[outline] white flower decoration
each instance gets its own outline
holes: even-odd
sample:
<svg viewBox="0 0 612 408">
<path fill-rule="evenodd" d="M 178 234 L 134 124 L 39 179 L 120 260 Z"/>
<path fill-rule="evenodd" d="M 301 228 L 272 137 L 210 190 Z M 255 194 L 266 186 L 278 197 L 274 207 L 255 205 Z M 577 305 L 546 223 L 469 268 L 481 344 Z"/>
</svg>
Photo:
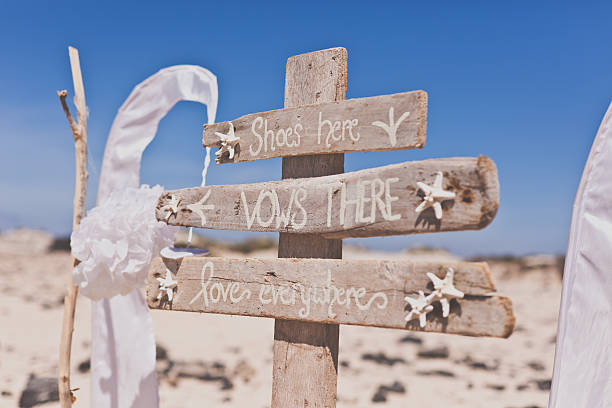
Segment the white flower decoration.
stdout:
<svg viewBox="0 0 612 408">
<path fill-rule="evenodd" d="M 151 187 L 144 185 L 139 188 L 130 188 L 114 191 L 98 206 L 89 211 L 86 216 L 72 234 L 71 239 L 72 255 L 81 262 L 73 270 L 74 283 L 80 287 L 80 293 L 94 300 L 127 294 L 134 290 L 144 286 L 150 263 L 160 252 L 162 248 L 172 245 L 177 228 L 158 221 L 155 216 L 155 209 L 159 196 L 164 192 L 161 186 Z"/>
</svg>

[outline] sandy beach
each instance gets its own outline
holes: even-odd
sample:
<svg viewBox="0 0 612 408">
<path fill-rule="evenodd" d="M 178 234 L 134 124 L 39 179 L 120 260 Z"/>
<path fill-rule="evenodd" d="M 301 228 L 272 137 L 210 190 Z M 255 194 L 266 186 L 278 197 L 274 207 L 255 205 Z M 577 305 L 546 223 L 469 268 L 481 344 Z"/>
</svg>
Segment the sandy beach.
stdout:
<svg viewBox="0 0 612 408">
<path fill-rule="evenodd" d="M 561 285 L 558 261 L 553 256 L 488 260 L 499 292 L 512 298 L 517 322 L 515 331 L 509 339 L 476 338 L 342 325 L 340 333 L 338 392 L 338 407 L 494 407 L 508 408 L 546 407 L 553 363 L 557 316 Z M 161 311 L 152 311 L 157 343 L 161 406 L 171 408 L 200 406 L 247 407 L 268 407 L 270 403 L 272 379 L 272 350 L 274 321 L 270 319 Z M 63 290 L 71 261 L 68 251 L 48 251 L 43 243 L 29 253 L 19 253 L 19 247 L 9 245 L 4 240 L 4 253 L 10 249 L 14 255 L 1 257 L 0 270 L 3 281 L 0 305 L 0 407 L 24 406 L 57 407 L 57 400 L 28 406 L 29 397 L 54 399 L 53 392 L 35 394 L 32 390 L 52 389 L 57 369 L 57 358 L 62 312 Z M 76 406 L 89 406 L 90 300 L 80 297 L 77 306 L 72 361 L 72 386 L 79 387 Z M 344 250 L 345 259 L 459 259 L 445 251 L 418 250 L 384 253 L 348 246 Z M 246 256 L 225 247 L 213 247 L 213 254 L 223 256 Z M 274 257 L 276 249 L 270 248 L 249 253 L 249 257 Z M 40 237 L 28 241 L 40 242 Z"/>
</svg>

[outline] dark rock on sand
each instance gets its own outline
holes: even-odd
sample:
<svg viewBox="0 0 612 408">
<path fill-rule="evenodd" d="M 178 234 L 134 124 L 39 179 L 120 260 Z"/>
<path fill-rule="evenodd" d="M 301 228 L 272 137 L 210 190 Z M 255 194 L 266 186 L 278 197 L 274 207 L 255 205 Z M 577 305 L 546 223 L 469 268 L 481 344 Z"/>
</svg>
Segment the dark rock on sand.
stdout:
<svg viewBox="0 0 612 408">
<path fill-rule="evenodd" d="M 219 363 L 208 364 L 201 361 L 192 362 L 170 361 L 167 370 L 163 373 L 171 385 L 176 385 L 179 378 L 191 378 L 209 382 L 219 382 L 221 386 L 221 390 L 226 390 L 233 389 L 234 385 L 227 375 L 224 365 Z"/>
<path fill-rule="evenodd" d="M 449 349 L 445 346 L 429 349 L 425 349 L 418 352 L 417 355 L 419 358 L 432 359 L 445 359 L 449 357 Z"/>
<path fill-rule="evenodd" d="M 417 375 L 428 376 L 436 376 L 451 377 L 455 377 L 455 374 L 452 372 L 444 370 L 428 370 L 424 371 L 416 371 Z"/>
<path fill-rule="evenodd" d="M 372 361 L 378 364 L 392 366 L 398 363 L 406 363 L 404 359 L 399 357 L 387 357 L 384 353 L 379 353 L 374 354 L 370 353 L 366 353 L 362 355 L 362 359 L 368 361 Z"/>
<path fill-rule="evenodd" d="M 539 390 L 544 391 L 549 391 L 551 388 L 551 379 L 544 379 L 542 380 L 533 380 L 533 383 L 535 383 Z"/>
<path fill-rule="evenodd" d="M 77 368 L 80 373 L 86 373 L 90 370 L 91 366 L 91 364 L 90 359 L 87 359 L 79 364 Z"/>
<path fill-rule="evenodd" d="M 49 402 L 59 401 L 57 378 L 51 377 L 38 377 L 34 374 L 30 374 L 27 384 L 20 397 L 19 402 L 19 407 L 26 408 Z"/>
<path fill-rule="evenodd" d="M 507 388 L 506 387 L 505 385 L 497 384 L 487 384 L 486 387 L 487 388 L 497 391 L 503 391 Z"/>
<path fill-rule="evenodd" d="M 419 337 L 412 335 L 406 335 L 399 340 L 400 343 L 408 343 L 420 345 L 423 343 L 423 340 Z"/>
<path fill-rule="evenodd" d="M 405 386 L 396 380 L 391 386 L 380 385 L 375 393 L 372 398 L 372 402 L 386 402 L 388 393 L 395 393 L 404 394 L 406 391 Z"/>
<path fill-rule="evenodd" d="M 491 363 L 481 361 L 473 360 L 471 356 L 466 356 L 468 357 L 458 362 L 466 364 L 469 368 L 478 369 L 488 371 L 494 371 L 498 369 L 500 364 L 500 361 L 496 359 Z"/>
<path fill-rule="evenodd" d="M 541 406 L 533 405 L 528 405 L 530 406 L 521 407 L 524 408 L 542 408 Z M 510 408 L 519 408 L 517 407 L 507 407 Z"/>
<path fill-rule="evenodd" d="M 532 361 L 528 363 L 528 367 L 536 371 L 541 371 L 545 370 L 545 366 L 540 362 L 536 361 Z"/>
<path fill-rule="evenodd" d="M 156 359 L 157 361 L 164 360 L 168 360 L 168 352 L 166 348 L 165 347 L 158 344 L 156 344 Z"/>
</svg>

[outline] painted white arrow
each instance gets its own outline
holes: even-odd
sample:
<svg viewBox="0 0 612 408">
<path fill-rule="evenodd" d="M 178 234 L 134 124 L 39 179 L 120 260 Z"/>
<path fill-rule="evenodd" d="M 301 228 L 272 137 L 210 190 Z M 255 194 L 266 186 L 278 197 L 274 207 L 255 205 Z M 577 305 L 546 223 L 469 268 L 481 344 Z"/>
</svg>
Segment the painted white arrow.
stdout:
<svg viewBox="0 0 612 408">
<path fill-rule="evenodd" d="M 192 204 L 187 205 L 187 209 L 198 215 L 201 219 L 201 226 L 204 226 L 206 223 L 206 217 L 204 213 L 205 210 L 214 210 L 215 206 L 211 204 L 204 204 L 211 194 L 211 190 L 208 190 L 204 196 L 197 202 Z"/>
<path fill-rule="evenodd" d="M 392 146 L 395 146 L 397 142 L 396 135 L 397 130 L 400 124 L 409 116 L 410 112 L 404 112 L 400 117 L 397 122 L 394 122 L 394 108 L 390 106 L 389 111 L 389 125 L 383 122 L 379 121 L 372 122 L 372 125 L 380 127 L 387 132 Z"/>
</svg>

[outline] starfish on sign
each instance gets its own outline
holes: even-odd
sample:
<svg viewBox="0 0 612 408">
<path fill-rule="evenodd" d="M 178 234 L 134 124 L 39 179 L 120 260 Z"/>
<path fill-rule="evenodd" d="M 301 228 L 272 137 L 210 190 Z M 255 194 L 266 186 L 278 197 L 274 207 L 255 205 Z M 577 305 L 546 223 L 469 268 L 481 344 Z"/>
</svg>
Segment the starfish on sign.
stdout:
<svg viewBox="0 0 612 408">
<path fill-rule="evenodd" d="M 234 157 L 236 144 L 239 142 L 240 138 L 235 136 L 233 123 L 229 121 L 230 127 L 228 133 L 224 134 L 219 132 L 214 133 L 220 138 L 220 142 L 221 146 L 215 154 L 218 165 L 224 152 L 229 152 L 229 158 L 231 161 Z"/>
<path fill-rule="evenodd" d="M 167 221 L 170 217 L 170 216 L 178 213 L 178 205 L 180 200 L 176 197 L 172 195 L 171 194 L 169 202 L 165 205 L 161 207 L 162 211 L 166 212 L 165 220 Z"/>
<path fill-rule="evenodd" d="M 433 306 L 429 303 L 431 302 L 430 296 L 425 297 L 423 291 L 419 291 L 419 296 L 415 299 L 407 296 L 405 299 L 411 306 L 411 310 L 405 318 L 406 321 L 410 321 L 418 317 L 419 319 L 421 329 L 426 326 L 426 314 L 433 310 Z"/>
<path fill-rule="evenodd" d="M 203 210 L 214 210 L 215 206 L 211 204 L 203 204 L 209 197 L 211 193 L 211 190 L 208 190 L 201 199 L 197 202 L 186 206 L 189 210 L 195 213 L 200 217 L 201 221 L 201 226 L 204 226 L 206 222 L 206 217 Z"/>
<path fill-rule="evenodd" d="M 428 272 L 427 275 L 433 283 L 435 291 L 431 294 L 438 298 L 442 306 L 443 312 L 443 317 L 448 317 L 450 309 L 449 300 L 453 298 L 464 298 L 464 293 L 455 288 L 453 283 L 454 271 L 452 268 L 448 268 L 445 278 L 443 279 L 438 278 L 435 274 Z"/>
<path fill-rule="evenodd" d="M 443 190 L 442 185 L 443 176 L 442 172 L 437 172 L 436 178 L 432 187 L 422 182 L 417 182 L 417 185 L 425 194 L 423 201 L 415 210 L 418 214 L 419 213 L 430 207 L 433 207 L 435 213 L 435 217 L 439 220 L 441 219 L 443 214 L 441 202 L 454 199 L 456 195 L 455 192 Z"/>
<path fill-rule="evenodd" d="M 173 289 L 177 287 L 178 282 L 172 278 L 170 270 L 166 269 L 166 278 L 157 278 L 159 285 L 159 293 L 156 300 L 161 300 L 164 294 L 167 296 L 169 302 L 172 302 L 173 298 Z"/>
</svg>

